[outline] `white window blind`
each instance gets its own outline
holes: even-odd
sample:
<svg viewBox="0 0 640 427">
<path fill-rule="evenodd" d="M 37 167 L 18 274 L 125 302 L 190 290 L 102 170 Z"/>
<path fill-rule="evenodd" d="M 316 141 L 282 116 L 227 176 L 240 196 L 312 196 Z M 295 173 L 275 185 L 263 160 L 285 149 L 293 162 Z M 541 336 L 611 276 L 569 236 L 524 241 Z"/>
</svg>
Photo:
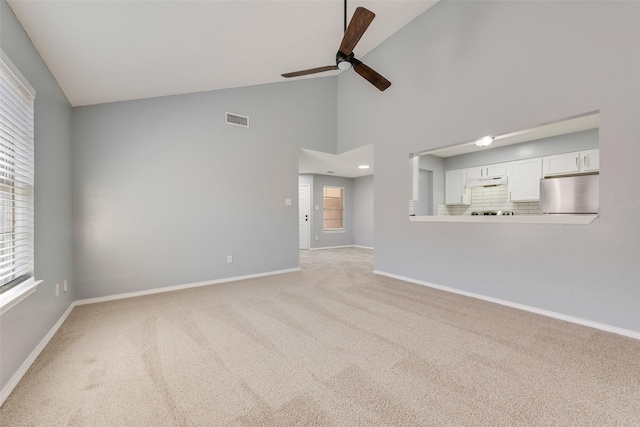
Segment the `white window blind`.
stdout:
<svg viewBox="0 0 640 427">
<path fill-rule="evenodd" d="M 4 56 L 0 61 L 0 215 L 0 293 L 33 277 L 33 200 L 34 166 L 34 95 L 28 84 L 23 83 L 23 78 Z"/>
</svg>

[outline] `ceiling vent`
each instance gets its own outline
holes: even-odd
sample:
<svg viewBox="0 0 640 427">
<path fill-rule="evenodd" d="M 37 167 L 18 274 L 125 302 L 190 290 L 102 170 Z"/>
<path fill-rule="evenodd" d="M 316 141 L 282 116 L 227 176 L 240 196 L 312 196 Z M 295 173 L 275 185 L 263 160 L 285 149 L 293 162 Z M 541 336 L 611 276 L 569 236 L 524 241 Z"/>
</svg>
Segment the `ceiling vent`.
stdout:
<svg viewBox="0 0 640 427">
<path fill-rule="evenodd" d="M 225 122 L 226 124 L 249 128 L 249 117 L 236 114 L 227 112 L 225 114 Z"/>
</svg>

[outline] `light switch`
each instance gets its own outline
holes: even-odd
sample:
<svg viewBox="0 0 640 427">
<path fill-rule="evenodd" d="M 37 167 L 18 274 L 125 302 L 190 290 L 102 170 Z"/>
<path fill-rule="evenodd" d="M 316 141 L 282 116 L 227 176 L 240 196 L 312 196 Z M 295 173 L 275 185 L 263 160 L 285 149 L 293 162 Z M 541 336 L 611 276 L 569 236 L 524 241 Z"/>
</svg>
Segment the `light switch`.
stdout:
<svg viewBox="0 0 640 427">
<path fill-rule="evenodd" d="M 285 199 L 285 203 L 286 205 L 290 205 L 292 204 L 292 200 L 290 199 Z"/>
</svg>

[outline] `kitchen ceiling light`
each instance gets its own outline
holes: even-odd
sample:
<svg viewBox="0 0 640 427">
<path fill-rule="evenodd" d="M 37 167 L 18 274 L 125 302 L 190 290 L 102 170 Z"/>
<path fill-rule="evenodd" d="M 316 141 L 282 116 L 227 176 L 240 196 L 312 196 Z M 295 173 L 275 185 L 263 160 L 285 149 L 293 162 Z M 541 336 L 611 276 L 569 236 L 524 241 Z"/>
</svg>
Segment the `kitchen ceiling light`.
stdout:
<svg viewBox="0 0 640 427">
<path fill-rule="evenodd" d="M 366 169 L 370 168 L 370 166 L 365 164 L 361 165 L 359 165 L 358 168 L 361 169 Z"/>
<path fill-rule="evenodd" d="M 494 138 L 495 137 L 489 136 L 485 136 L 475 141 L 475 145 L 479 147 L 485 147 L 489 145 L 493 142 Z"/>
</svg>

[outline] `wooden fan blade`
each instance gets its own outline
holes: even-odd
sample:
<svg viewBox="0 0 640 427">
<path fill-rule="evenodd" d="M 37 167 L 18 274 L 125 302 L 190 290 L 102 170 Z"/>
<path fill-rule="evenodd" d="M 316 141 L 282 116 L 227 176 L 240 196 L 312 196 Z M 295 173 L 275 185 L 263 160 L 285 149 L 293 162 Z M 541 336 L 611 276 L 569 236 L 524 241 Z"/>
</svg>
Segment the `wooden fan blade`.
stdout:
<svg viewBox="0 0 640 427">
<path fill-rule="evenodd" d="M 342 40 L 339 51 L 348 56 L 351 54 L 354 48 L 364 33 L 375 17 L 374 13 L 362 7 L 358 7 L 354 13 Z"/>
<path fill-rule="evenodd" d="M 381 91 L 383 91 L 388 88 L 392 83 L 375 71 L 366 65 L 359 61 L 354 59 L 353 61 L 354 65 L 353 68 L 356 72 L 367 80 L 377 88 Z"/>
<path fill-rule="evenodd" d="M 282 74 L 282 77 L 288 78 L 323 72 L 335 70 L 339 69 L 338 68 L 338 67 L 334 65 L 335 66 L 328 66 L 320 67 L 304 70 L 288 73 Z"/>
</svg>

